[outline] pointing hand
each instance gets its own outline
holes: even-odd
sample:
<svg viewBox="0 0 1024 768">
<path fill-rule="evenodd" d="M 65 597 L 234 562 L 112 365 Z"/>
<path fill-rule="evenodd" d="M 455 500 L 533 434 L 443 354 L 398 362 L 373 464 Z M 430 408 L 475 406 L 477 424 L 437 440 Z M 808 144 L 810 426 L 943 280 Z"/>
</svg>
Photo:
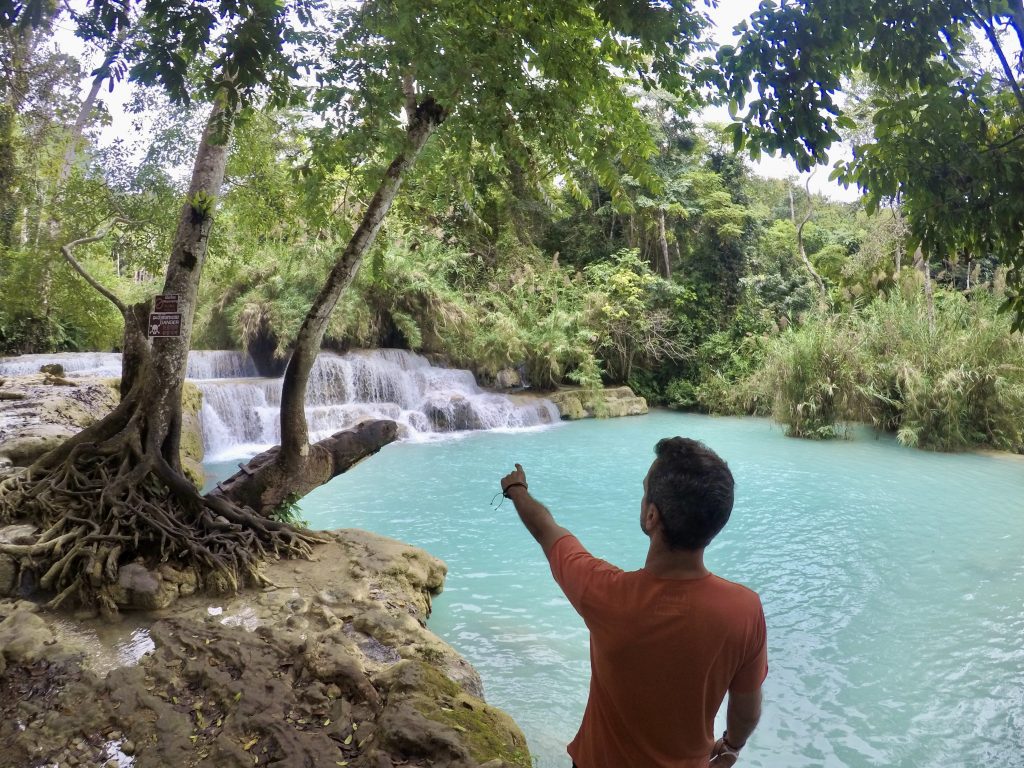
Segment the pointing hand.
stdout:
<svg viewBox="0 0 1024 768">
<path fill-rule="evenodd" d="M 521 486 L 525 489 L 527 488 L 526 476 L 525 472 L 520 464 L 516 463 L 514 470 L 501 479 L 501 489 L 503 493 L 507 495 L 509 488 Z"/>
</svg>

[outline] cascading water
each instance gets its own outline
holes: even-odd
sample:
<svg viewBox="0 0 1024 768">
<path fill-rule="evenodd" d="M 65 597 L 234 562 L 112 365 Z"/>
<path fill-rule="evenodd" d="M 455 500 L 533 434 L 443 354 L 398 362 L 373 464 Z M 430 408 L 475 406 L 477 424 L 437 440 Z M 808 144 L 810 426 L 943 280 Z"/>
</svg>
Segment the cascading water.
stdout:
<svg viewBox="0 0 1024 768">
<path fill-rule="evenodd" d="M 39 373 L 41 365 L 60 364 L 66 373 L 112 377 L 121 377 L 121 355 L 117 353 L 100 353 L 96 352 L 76 353 L 68 353 L 40 354 L 29 354 L 8 358 L 0 358 L 0 375 L 16 376 Z"/>
<path fill-rule="evenodd" d="M 435 367 L 425 357 L 401 350 L 371 350 L 340 355 L 324 352 L 317 357 L 308 382 L 306 412 L 312 442 L 368 419 L 387 418 L 397 422 L 402 439 L 423 440 L 466 430 L 526 428 L 559 422 L 559 411 L 550 401 L 538 398 L 514 398 L 481 390 L 470 371 Z M 203 393 L 202 420 L 206 457 L 215 460 L 251 455 L 280 442 L 279 412 L 283 379 L 259 378 L 251 358 L 238 351 L 193 351 L 189 353 L 187 375 Z M 37 373 L 42 365 L 60 363 L 68 375 L 114 377 L 121 374 L 121 355 L 116 353 L 64 353 L 0 358 L 0 377 Z"/>
<path fill-rule="evenodd" d="M 403 350 L 376 350 L 345 354 L 321 353 L 312 369 L 308 385 L 306 413 L 312 442 L 367 419 L 387 418 L 397 422 L 403 439 L 421 440 L 465 430 L 523 428 L 559 422 L 558 409 L 547 399 L 520 400 L 481 390 L 470 371 L 434 367 L 426 358 Z M 279 415 L 282 379 L 228 376 L 194 380 L 204 394 L 202 415 L 205 446 L 209 457 L 214 459 L 251 454 L 280 442 Z"/>
</svg>

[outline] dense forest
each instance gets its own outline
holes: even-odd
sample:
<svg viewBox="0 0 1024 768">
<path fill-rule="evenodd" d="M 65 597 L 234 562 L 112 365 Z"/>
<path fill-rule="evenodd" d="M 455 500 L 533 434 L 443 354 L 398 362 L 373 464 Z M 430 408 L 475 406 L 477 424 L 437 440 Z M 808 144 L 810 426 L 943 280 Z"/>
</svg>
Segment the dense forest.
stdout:
<svg viewBox="0 0 1024 768">
<path fill-rule="evenodd" d="M 976 445 L 1024 451 L 1024 346 L 1000 307 L 1006 300 L 1006 267 L 983 249 L 936 254 L 910 249 L 913 237 L 898 195 L 879 205 L 833 203 L 796 182 L 758 178 L 733 145 L 729 126 L 699 124 L 665 92 L 635 92 L 655 154 L 643 172 L 598 164 L 571 177 L 554 171 L 542 141 L 523 141 L 507 153 L 441 136 L 420 157 L 355 282 L 332 313 L 322 341 L 330 348 L 393 346 L 440 355 L 488 380 L 504 367 L 521 367 L 534 388 L 626 382 L 652 403 L 722 413 L 772 414 L 798 436 L 828 438 L 853 419 L 895 432 L 907 444 L 949 451 Z M 140 131 L 98 148 L 97 139 L 111 118 L 96 90 L 82 96 L 90 77 L 81 60 L 61 51 L 58 14 L 27 37 L 9 29 L 4 40 L 3 170 L 6 192 L 0 265 L 0 353 L 120 349 L 124 320 L 106 297 L 88 288 L 62 247 L 99 283 L 129 304 L 157 293 L 186 176 L 204 121 L 203 109 L 174 102 L 158 88 L 136 85 L 128 110 Z M 356 165 L 332 165 L 345 146 L 325 146 L 322 131 L 300 107 L 262 105 L 245 113 L 234 133 L 200 298 L 193 347 L 249 349 L 267 372 L 279 373 L 339 244 L 351 236 L 373 193 L 375 174 L 386 159 L 368 151 Z M 856 117 L 844 134 L 853 142 L 867 142 L 879 103 L 862 80 Z"/>
</svg>

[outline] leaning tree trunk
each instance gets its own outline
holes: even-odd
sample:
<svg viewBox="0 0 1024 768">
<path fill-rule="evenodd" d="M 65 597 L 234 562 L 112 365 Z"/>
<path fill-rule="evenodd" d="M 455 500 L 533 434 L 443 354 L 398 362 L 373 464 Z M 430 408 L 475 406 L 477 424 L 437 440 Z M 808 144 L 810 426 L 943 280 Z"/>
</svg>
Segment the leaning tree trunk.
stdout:
<svg viewBox="0 0 1024 768">
<path fill-rule="evenodd" d="M 267 512 L 297 495 L 297 488 L 311 489 L 326 482 L 351 464 L 337 461 L 339 433 L 313 446 L 309 444 L 305 405 L 308 380 L 317 356 L 331 315 L 339 299 L 356 275 L 364 256 L 370 248 L 406 174 L 433 133 L 446 117 L 443 108 L 429 97 L 417 106 L 406 108 L 410 118 L 404 148 L 389 166 L 358 227 L 336 261 L 324 284 L 309 310 L 299 331 L 283 380 L 280 417 L 282 439 L 280 449 L 271 456 L 258 457 L 229 484 L 225 484 L 218 492 L 233 500 L 258 505 L 255 509 Z M 356 452 L 375 451 L 395 438 L 395 432 L 384 430 L 371 433 L 369 441 Z"/>
<path fill-rule="evenodd" d="M 22 558 L 23 566 L 38 570 L 40 588 L 56 593 L 50 605 L 60 605 L 66 600 L 98 606 L 107 613 L 117 611 L 112 587 L 118 580 L 120 566 L 139 559 L 152 563 L 175 559 L 206 577 L 216 574 L 219 588 L 233 589 L 248 575 L 258 579 L 258 564 L 266 554 L 306 554 L 313 538 L 220 497 L 203 498 L 180 471 L 181 397 L 199 282 L 206 256 L 215 200 L 222 183 L 227 154 L 226 135 L 230 120 L 220 107 L 213 108 L 200 142 L 187 198 L 181 212 L 163 290 L 178 295 L 181 314 L 180 337 L 145 339 L 144 307 L 119 305 L 126 322 L 126 372 L 129 383 L 118 406 L 105 418 L 66 441 L 22 473 L 0 483 L 0 519 L 26 518 L 43 526 L 44 532 L 34 545 L 0 545 L 0 552 Z"/>
</svg>

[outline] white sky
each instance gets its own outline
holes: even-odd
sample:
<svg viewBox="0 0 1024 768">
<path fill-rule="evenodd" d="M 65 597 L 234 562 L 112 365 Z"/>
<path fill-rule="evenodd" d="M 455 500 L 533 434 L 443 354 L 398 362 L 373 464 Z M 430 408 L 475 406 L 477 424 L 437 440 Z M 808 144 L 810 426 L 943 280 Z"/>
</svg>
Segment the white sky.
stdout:
<svg viewBox="0 0 1024 768">
<path fill-rule="evenodd" d="M 720 44 L 731 42 L 734 38 L 732 31 L 735 26 L 757 9 L 761 0 L 719 0 L 719 7 L 709 12 L 716 25 L 715 39 Z M 853 187 L 847 189 L 835 182 L 827 181 L 832 166 L 820 166 L 811 178 L 809 189 L 837 200 L 851 201 L 859 199 L 860 193 Z M 773 178 L 799 177 L 800 184 L 806 183 L 807 174 L 799 174 L 794 163 L 787 158 L 763 156 L 757 163 L 748 161 L 756 174 Z M 733 122 L 724 106 L 704 110 L 700 116 L 705 120 L 722 123 Z M 850 148 L 844 144 L 833 145 L 829 153 L 831 161 L 849 158 Z"/>
<path fill-rule="evenodd" d="M 128 140 L 140 138 L 138 132 L 133 125 L 133 116 L 125 114 L 124 105 L 128 98 L 128 87 L 122 82 L 111 94 L 104 88 L 101 97 L 113 117 L 113 124 L 102 132 L 101 141 L 105 144 L 120 138 Z M 721 44 L 733 39 L 732 29 L 758 7 L 760 0 L 719 0 L 719 6 L 709 12 L 716 25 L 715 39 Z M 856 200 L 860 195 L 855 188 L 847 189 L 836 183 L 827 180 L 831 167 L 820 167 L 811 179 L 810 188 L 837 200 Z M 758 162 L 750 164 L 756 174 L 773 178 L 798 177 L 797 168 L 791 160 L 778 157 L 764 157 Z M 73 34 L 70 21 L 64 16 L 61 21 L 61 32 L 57 37 L 59 46 L 85 59 L 82 43 Z M 731 122 L 727 110 L 723 107 L 705 109 L 698 119 L 722 123 Z M 836 145 L 830 153 L 833 160 L 848 156 L 849 150 L 845 145 Z M 96 65 L 100 60 L 100 55 L 96 54 L 89 63 Z M 83 98 L 90 84 L 87 79 L 83 84 Z M 799 181 L 804 182 L 805 174 Z"/>
</svg>

